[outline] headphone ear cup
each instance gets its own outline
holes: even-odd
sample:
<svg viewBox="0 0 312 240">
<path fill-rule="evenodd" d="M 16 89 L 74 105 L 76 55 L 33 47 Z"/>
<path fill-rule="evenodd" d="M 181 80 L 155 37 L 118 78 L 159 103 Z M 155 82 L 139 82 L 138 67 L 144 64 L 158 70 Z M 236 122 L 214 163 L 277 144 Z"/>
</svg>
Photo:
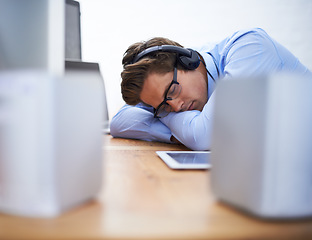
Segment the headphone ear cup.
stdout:
<svg viewBox="0 0 312 240">
<path fill-rule="evenodd" d="M 185 68 L 189 70 L 193 70 L 197 68 L 200 64 L 200 60 L 199 56 L 197 52 L 191 49 L 187 49 L 191 51 L 191 57 L 184 56 L 179 55 L 178 58 L 179 63 Z"/>
</svg>

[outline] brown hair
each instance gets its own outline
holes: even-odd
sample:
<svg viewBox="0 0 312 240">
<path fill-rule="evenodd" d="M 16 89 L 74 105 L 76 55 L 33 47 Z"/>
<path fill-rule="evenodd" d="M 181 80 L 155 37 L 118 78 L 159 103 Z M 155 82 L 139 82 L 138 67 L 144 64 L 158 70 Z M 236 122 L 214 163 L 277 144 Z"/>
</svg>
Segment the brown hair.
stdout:
<svg viewBox="0 0 312 240">
<path fill-rule="evenodd" d="M 157 37 L 149 40 L 145 42 L 140 42 L 132 44 L 126 51 L 122 60 L 123 68 L 121 75 L 122 80 L 121 84 L 121 88 L 122 96 L 125 102 L 130 105 L 135 105 L 142 102 L 140 98 L 140 94 L 142 90 L 145 78 L 151 73 L 156 73 L 163 74 L 168 72 L 173 71 L 176 60 L 176 54 L 168 52 L 157 52 L 151 53 L 134 63 L 132 63 L 133 59 L 141 52 L 146 49 L 154 46 L 165 45 L 172 45 L 182 47 L 179 43 L 173 41 L 166 38 Z M 178 65 L 177 68 L 182 69 L 182 67 Z"/>
</svg>

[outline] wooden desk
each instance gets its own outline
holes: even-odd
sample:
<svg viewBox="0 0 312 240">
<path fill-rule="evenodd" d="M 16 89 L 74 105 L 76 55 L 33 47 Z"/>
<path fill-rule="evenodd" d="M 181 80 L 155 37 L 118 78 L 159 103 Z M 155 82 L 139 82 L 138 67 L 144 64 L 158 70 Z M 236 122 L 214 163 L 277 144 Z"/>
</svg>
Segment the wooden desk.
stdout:
<svg viewBox="0 0 312 240">
<path fill-rule="evenodd" d="M 211 193 L 209 179 L 209 171 L 199 170 L 170 170 L 156 155 L 155 150 L 186 150 L 182 146 L 123 139 L 113 139 L 108 135 L 103 137 L 104 144 L 103 149 L 105 166 L 102 192 L 97 199 L 70 211 L 55 219 L 32 219 L 0 214 L 0 239 L 136 239 L 245 239 L 295 239 L 312 238 L 312 220 L 305 220 L 294 222 L 268 222 L 259 220 L 243 214 L 223 204 L 216 202 Z"/>
</svg>

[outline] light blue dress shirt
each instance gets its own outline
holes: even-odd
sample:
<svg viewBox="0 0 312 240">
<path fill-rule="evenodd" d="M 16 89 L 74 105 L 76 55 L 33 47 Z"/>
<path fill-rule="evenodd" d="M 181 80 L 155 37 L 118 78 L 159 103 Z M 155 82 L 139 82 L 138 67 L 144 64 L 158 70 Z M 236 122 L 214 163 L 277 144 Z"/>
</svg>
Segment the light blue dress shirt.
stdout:
<svg viewBox="0 0 312 240">
<path fill-rule="evenodd" d="M 209 150 L 211 145 L 211 136 L 213 121 L 214 95 L 213 93 L 217 83 L 220 79 L 224 79 L 242 76 L 245 77 L 271 73 L 279 71 L 287 71 L 294 72 L 312 77 L 312 73 L 291 53 L 284 47 L 275 41 L 261 29 L 258 28 L 239 31 L 228 37 L 219 43 L 211 47 L 205 46 L 201 49 L 196 49 L 204 59 L 208 73 L 208 100 L 202 111 L 195 110 L 176 113 L 174 112 L 163 118 L 157 119 L 153 117 L 153 109 L 140 104 L 134 106 L 124 105 L 113 118 L 111 124 L 111 132 L 112 136 L 117 137 L 138 139 L 150 141 L 158 141 L 170 143 L 170 139 L 172 135 L 187 147 L 193 150 Z M 215 78 L 215 82 L 211 77 Z"/>
</svg>

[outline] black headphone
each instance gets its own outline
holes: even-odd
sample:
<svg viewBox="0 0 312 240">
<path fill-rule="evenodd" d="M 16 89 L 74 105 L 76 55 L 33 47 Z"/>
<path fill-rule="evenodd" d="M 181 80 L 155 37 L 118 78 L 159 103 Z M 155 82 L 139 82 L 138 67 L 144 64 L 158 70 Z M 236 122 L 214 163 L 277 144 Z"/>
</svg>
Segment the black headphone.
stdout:
<svg viewBox="0 0 312 240">
<path fill-rule="evenodd" d="M 166 52 L 172 52 L 177 54 L 177 59 L 178 61 L 182 66 L 183 67 L 188 70 L 193 70 L 197 68 L 200 64 L 200 58 L 197 52 L 193 50 L 188 48 L 184 48 L 172 45 L 163 45 L 159 46 L 154 46 L 146 49 L 141 52 L 136 56 L 134 58 L 131 64 L 135 63 L 145 56 L 151 53 L 159 51 Z"/>
</svg>

